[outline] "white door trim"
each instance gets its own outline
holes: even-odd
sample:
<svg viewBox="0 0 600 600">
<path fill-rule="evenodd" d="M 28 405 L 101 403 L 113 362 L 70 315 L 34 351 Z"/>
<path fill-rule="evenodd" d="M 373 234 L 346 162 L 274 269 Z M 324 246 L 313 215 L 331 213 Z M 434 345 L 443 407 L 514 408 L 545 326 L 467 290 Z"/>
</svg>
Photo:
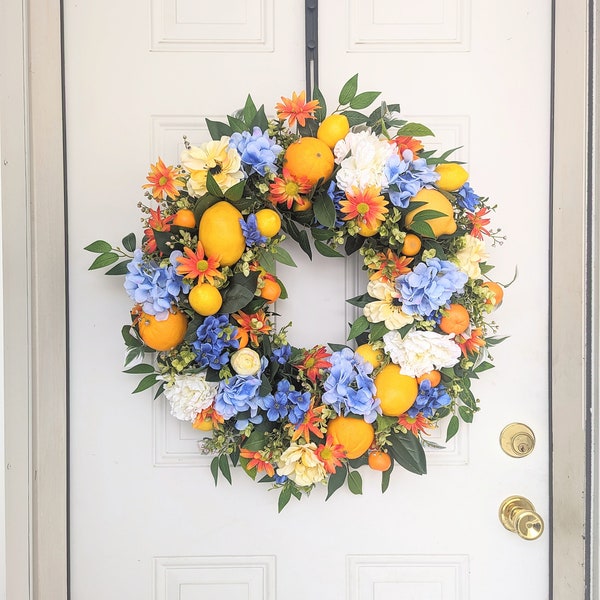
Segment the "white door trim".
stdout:
<svg viewBox="0 0 600 600">
<path fill-rule="evenodd" d="M 61 68 L 61 21 L 58 3 L 48 0 L 25 0 L 1 3 L 0 24 L 2 83 L 0 90 L 0 125 L 3 265 L 5 470 L 6 596 L 14 600 L 37 599 L 66 600 L 68 594 L 67 513 L 68 447 L 66 321 L 63 160 Z M 591 354 L 586 354 L 588 295 L 588 215 L 591 158 L 590 103 L 591 70 L 588 33 L 592 22 L 587 0 L 555 0 L 555 49 L 553 175 L 553 241 L 552 345 L 553 449 L 553 538 L 554 556 L 553 583 L 555 600 L 589 599 L 585 580 L 586 496 L 586 474 L 590 475 L 586 430 Z"/>
</svg>

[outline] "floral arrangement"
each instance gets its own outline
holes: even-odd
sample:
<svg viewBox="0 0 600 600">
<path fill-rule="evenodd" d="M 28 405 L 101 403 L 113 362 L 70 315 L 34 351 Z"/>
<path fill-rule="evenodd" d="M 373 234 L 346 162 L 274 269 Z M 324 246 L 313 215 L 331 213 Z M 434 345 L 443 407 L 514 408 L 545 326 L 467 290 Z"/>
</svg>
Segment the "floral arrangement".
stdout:
<svg viewBox="0 0 600 600">
<path fill-rule="evenodd" d="M 426 126 L 402 120 L 398 105 L 381 102 L 373 111 L 362 112 L 380 96 L 379 92 L 359 92 L 356 74 L 342 87 L 337 108 L 330 112 L 318 89 L 310 102 L 296 92 L 276 105 L 277 118 L 271 118 L 248 97 L 244 107 L 225 122 L 206 120 L 212 140 L 194 147 L 187 139 L 178 166 L 167 166 L 160 158 L 148 173 L 144 203 L 139 202 L 144 230 L 139 248 L 133 232 L 123 239 L 121 248 L 99 239 L 85 249 L 98 255 L 89 269 L 111 267 L 106 274 L 125 276 L 125 288 L 133 303 L 131 323 L 121 329 L 127 351 L 126 373 L 143 375 L 135 393 L 153 387 L 169 401 L 172 415 L 209 434 L 200 442 L 202 452 L 212 454 L 211 470 L 216 484 L 220 474 L 231 483 L 231 465 L 240 466 L 249 476 L 280 490 L 279 509 L 321 483 L 328 486 L 328 497 L 346 482 L 352 493 L 362 494 L 361 465 L 382 471 L 382 491 L 386 491 L 395 464 L 416 474 L 426 473 L 427 432 L 448 418 L 446 440 L 455 435 L 461 421 L 470 423 L 479 407 L 470 382 L 492 366 L 489 348 L 501 340 L 488 316 L 501 304 L 504 286 L 489 280 L 485 236 L 494 243 L 502 239 L 489 225 L 493 206 L 471 188 L 465 167 L 448 159 L 453 150 L 439 154 L 426 150 L 420 138 L 434 135 Z M 348 344 L 295 348 L 286 339 L 291 324 L 275 329 L 273 302 L 287 298 L 284 284 L 277 276 L 277 262 L 295 267 L 292 257 L 280 244 L 289 236 L 311 257 L 313 250 L 333 259 L 359 252 L 369 280 L 364 294 L 348 300 L 360 314 L 349 327 Z"/>
</svg>

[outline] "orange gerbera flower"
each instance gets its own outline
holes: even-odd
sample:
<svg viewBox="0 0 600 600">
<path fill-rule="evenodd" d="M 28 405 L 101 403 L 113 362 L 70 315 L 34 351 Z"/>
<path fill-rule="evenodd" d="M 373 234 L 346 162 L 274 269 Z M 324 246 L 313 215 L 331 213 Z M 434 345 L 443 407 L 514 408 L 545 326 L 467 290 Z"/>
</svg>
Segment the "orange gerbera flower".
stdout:
<svg viewBox="0 0 600 600">
<path fill-rule="evenodd" d="M 239 328 L 248 333 L 250 340 L 254 346 L 258 346 L 258 334 L 267 334 L 271 332 L 272 327 L 268 320 L 264 310 L 260 310 L 255 313 L 249 315 L 240 310 L 238 313 L 232 315 L 239 325 Z"/>
<path fill-rule="evenodd" d="M 461 349 L 462 353 L 466 358 L 469 353 L 470 354 L 479 352 L 479 348 L 485 346 L 485 340 L 481 337 L 483 333 L 481 328 L 474 328 L 469 331 L 468 329 L 464 334 L 455 336 L 455 341 Z"/>
<path fill-rule="evenodd" d="M 277 115 L 280 120 L 288 119 L 290 126 L 293 126 L 296 120 L 303 128 L 305 125 L 305 120 L 309 118 L 313 119 L 315 118 L 313 114 L 316 109 L 320 108 L 318 100 L 314 100 L 307 102 L 305 100 L 305 91 L 302 91 L 298 96 L 294 91 L 291 99 L 281 97 L 282 103 L 276 104 Z"/>
<path fill-rule="evenodd" d="M 315 452 L 317 456 L 323 463 L 325 470 L 329 473 L 334 473 L 337 467 L 342 465 L 339 459 L 345 457 L 346 453 L 343 445 L 334 443 L 333 435 L 327 434 L 326 443 L 318 446 Z"/>
<path fill-rule="evenodd" d="M 213 428 L 215 428 L 224 423 L 224 419 L 212 406 L 203 410 L 197 414 L 193 423 L 193 427 L 197 429 L 201 429 L 201 424 L 205 422 L 206 420 L 211 419 Z"/>
<path fill-rule="evenodd" d="M 310 438 L 311 431 L 317 438 L 323 438 L 324 435 L 320 427 L 324 425 L 324 421 L 322 416 L 323 406 L 315 407 L 313 403 L 307 412 L 306 410 L 303 421 L 299 424 L 297 426 L 292 436 L 292 441 L 297 441 L 300 437 L 304 437 L 305 441 L 309 444 Z M 293 428 L 293 424 L 289 425 Z"/>
<path fill-rule="evenodd" d="M 156 164 L 152 165 L 147 177 L 148 184 L 144 184 L 141 188 L 152 188 L 152 197 L 164 199 L 166 195 L 173 200 L 180 195 L 177 187 L 183 187 L 184 181 L 178 178 L 182 176 L 181 172 L 178 168 L 171 166 L 167 167 L 159 157 Z"/>
<path fill-rule="evenodd" d="M 206 256 L 202 245 L 199 241 L 195 252 L 188 247 L 184 247 L 184 253 L 186 257 L 178 257 L 177 260 L 180 264 L 176 269 L 177 273 L 190 279 L 194 279 L 198 278 L 198 283 L 202 283 L 206 281 L 211 284 L 214 284 L 214 277 L 222 278 L 222 275 L 218 268 L 220 264 L 220 257 L 216 256 Z"/>
<path fill-rule="evenodd" d="M 301 362 L 293 364 L 299 371 L 304 372 L 307 378 L 314 383 L 316 383 L 320 370 L 331 367 L 333 365 L 326 359 L 332 355 L 327 352 L 324 346 L 316 346 L 309 350 L 305 351 L 301 360 Z"/>
<path fill-rule="evenodd" d="M 396 145 L 399 153 L 402 157 L 403 152 L 408 149 L 413 153 L 414 158 L 418 158 L 417 153 L 424 149 L 423 145 L 421 141 L 410 136 L 399 136 L 389 141 Z"/>
<path fill-rule="evenodd" d="M 368 186 L 363 191 L 353 187 L 351 191 L 346 191 L 346 200 L 340 200 L 341 212 L 345 214 L 344 220 L 356 219 L 365 223 L 370 228 L 375 228 L 379 221 L 383 221 L 388 210 L 386 206 L 388 203 L 380 193 L 380 188 L 373 186 Z"/>
<path fill-rule="evenodd" d="M 483 218 L 489 213 L 489 209 L 487 207 L 483 207 L 474 214 L 467 213 L 467 216 L 473 226 L 470 235 L 479 239 L 483 241 L 483 234 L 489 236 L 490 232 L 485 227 L 490 224 L 491 220 L 488 218 Z"/>
<path fill-rule="evenodd" d="M 145 248 L 148 253 L 152 253 L 157 250 L 157 246 L 154 234 L 154 231 L 163 231 L 167 232 L 170 231 L 170 222 L 174 219 L 174 215 L 162 216 L 160 206 L 155 210 L 149 208 L 150 216 L 148 220 L 148 227 L 144 230 L 145 238 L 146 236 Z"/>
<path fill-rule="evenodd" d="M 404 256 L 397 256 L 391 249 L 387 249 L 386 253 L 378 253 L 376 256 L 380 261 L 374 265 L 379 265 L 379 269 L 370 276 L 370 280 L 380 279 L 385 282 L 393 282 L 398 277 L 403 274 L 409 273 L 411 269 L 407 266 L 412 262 L 413 258 Z"/>
<path fill-rule="evenodd" d="M 428 419 L 424 417 L 422 413 L 418 413 L 415 417 L 411 417 L 407 413 L 401 414 L 398 419 L 398 423 L 416 436 L 417 436 L 427 428 L 431 427 L 431 423 Z"/>
<path fill-rule="evenodd" d="M 258 472 L 265 471 L 269 476 L 273 477 L 275 472 L 273 465 L 269 462 L 270 458 L 270 452 L 268 457 L 264 455 L 264 451 L 254 451 L 243 448 L 240 451 L 240 456 L 250 460 L 245 470 L 252 470 L 255 466 Z"/>
<path fill-rule="evenodd" d="M 308 199 L 302 195 L 310 192 L 312 185 L 306 177 L 302 177 L 296 178 L 292 177 L 288 170 L 284 168 L 282 173 L 282 177 L 276 177 L 273 183 L 270 184 L 270 193 L 269 198 L 274 205 L 285 203 L 288 209 L 292 208 L 294 202 L 303 205 Z"/>
</svg>

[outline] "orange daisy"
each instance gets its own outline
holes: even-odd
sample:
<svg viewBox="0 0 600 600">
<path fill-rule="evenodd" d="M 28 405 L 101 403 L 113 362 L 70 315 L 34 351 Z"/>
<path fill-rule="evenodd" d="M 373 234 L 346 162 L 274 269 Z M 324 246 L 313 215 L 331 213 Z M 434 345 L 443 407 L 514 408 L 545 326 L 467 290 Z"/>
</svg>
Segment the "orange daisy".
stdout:
<svg viewBox="0 0 600 600">
<path fill-rule="evenodd" d="M 305 91 L 302 91 L 298 96 L 294 91 L 291 99 L 281 97 L 282 103 L 276 104 L 277 115 L 280 120 L 288 119 L 290 127 L 297 121 L 303 128 L 307 119 L 314 119 L 314 111 L 320 108 L 318 100 L 314 100 L 307 102 L 305 100 Z"/>
<path fill-rule="evenodd" d="M 474 214 L 467 213 L 467 216 L 473 226 L 470 235 L 479 239 L 483 241 L 483 236 L 484 234 L 488 236 L 490 235 L 490 231 L 485 227 L 490 224 L 491 220 L 488 218 L 483 218 L 489 213 L 489 209 L 487 207 L 483 207 Z"/>
<path fill-rule="evenodd" d="M 346 200 L 340 200 L 341 212 L 345 214 L 343 219 L 347 221 L 352 219 L 356 219 L 365 223 L 370 228 L 375 228 L 379 222 L 384 220 L 384 215 L 389 212 L 386 207 L 388 203 L 380 193 L 380 188 L 373 186 L 368 186 L 363 191 L 353 187 L 351 191 L 346 191 Z"/>
<path fill-rule="evenodd" d="M 376 256 L 380 261 L 373 266 L 378 265 L 378 270 L 373 273 L 370 277 L 370 280 L 380 279 L 385 282 L 393 282 L 398 277 L 403 274 L 409 273 L 411 270 L 408 266 L 412 261 L 413 257 L 397 256 L 391 249 L 387 249 L 386 253 L 378 253 Z"/>
<path fill-rule="evenodd" d="M 396 145 L 399 155 L 402 156 L 404 150 L 410 150 L 413 154 L 414 158 L 418 158 L 417 153 L 422 150 L 424 147 L 421 141 L 410 136 L 399 136 L 389 141 Z"/>
<path fill-rule="evenodd" d="M 472 328 L 469 334 L 469 330 L 464 334 L 455 336 L 455 342 L 460 346 L 463 356 L 467 357 L 468 354 L 479 353 L 479 348 L 485 346 L 485 340 L 481 337 L 483 333 L 482 328 Z M 469 335 L 469 337 L 465 336 Z"/>
<path fill-rule="evenodd" d="M 328 473 L 334 473 L 337 467 L 342 465 L 339 459 L 345 457 L 346 453 L 343 445 L 334 443 L 333 437 L 328 433 L 325 444 L 320 444 L 315 452 L 317 456 L 323 464 L 325 469 Z"/>
<path fill-rule="evenodd" d="M 164 199 L 166 195 L 173 200 L 180 195 L 177 187 L 183 187 L 184 181 L 178 178 L 182 176 L 181 172 L 178 168 L 171 166 L 167 167 L 161 159 L 159 158 L 156 164 L 152 165 L 147 177 L 148 184 L 144 184 L 141 188 L 152 188 L 152 197 Z"/>
<path fill-rule="evenodd" d="M 239 325 L 239 328 L 248 333 L 250 340 L 254 346 L 258 346 L 258 334 L 270 334 L 272 327 L 263 309 L 249 315 L 240 310 L 238 313 L 232 315 Z"/>
<path fill-rule="evenodd" d="M 184 247 L 184 253 L 187 257 L 178 257 L 177 260 L 180 264 L 176 269 L 177 273 L 190 279 L 194 279 L 198 278 L 198 283 L 202 283 L 206 281 L 211 284 L 214 284 L 214 277 L 222 278 L 222 275 L 218 269 L 220 262 L 220 257 L 214 256 L 205 256 L 204 250 L 202 245 L 199 241 L 195 252 L 188 247 Z"/>
<path fill-rule="evenodd" d="M 288 209 L 291 209 L 295 201 L 298 205 L 303 205 L 308 199 L 303 196 L 311 191 L 312 185 L 306 177 L 302 177 L 296 178 L 292 177 L 288 170 L 284 168 L 282 173 L 282 177 L 276 177 L 273 183 L 270 184 L 270 193 L 269 198 L 274 205 L 285 203 Z"/>
<path fill-rule="evenodd" d="M 324 421 L 322 416 L 323 406 L 314 407 L 314 403 L 305 414 L 302 422 L 298 424 L 292 436 L 293 443 L 301 437 L 303 437 L 308 444 L 310 441 L 310 437 L 311 431 L 317 438 L 323 438 L 324 435 L 320 427 L 324 425 Z M 291 423 L 290 427 L 294 427 Z"/>
<path fill-rule="evenodd" d="M 254 451 L 243 448 L 240 451 L 240 456 L 250 460 L 245 470 L 249 471 L 256 466 L 257 472 L 265 471 L 267 475 L 273 477 L 275 472 L 273 466 L 264 455 L 264 453 L 260 451 Z"/>
<path fill-rule="evenodd" d="M 193 428 L 201 429 L 201 426 L 206 420 L 211 419 L 213 428 L 216 428 L 220 425 L 224 423 L 224 418 L 212 407 L 208 407 L 197 414 L 193 423 Z"/>
<path fill-rule="evenodd" d="M 422 413 L 418 413 L 415 417 L 410 417 L 406 412 L 398 417 L 398 423 L 408 431 L 412 433 L 417 437 L 421 431 L 422 433 L 426 428 L 431 427 L 431 425 L 428 419 L 424 417 Z"/>
<path fill-rule="evenodd" d="M 299 371 L 304 372 L 307 378 L 315 384 L 321 369 L 329 368 L 333 365 L 326 359 L 332 355 L 327 352 L 324 346 L 316 346 L 304 352 L 301 362 L 297 363 L 294 365 Z"/>
<path fill-rule="evenodd" d="M 144 230 L 145 238 L 146 236 L 145 248 L 148 253 L 152 253 L 157 250 L 157 246 L 154 234 L 154 231 L 163 231 L 167 232 L 170 231 L 170 222 L 174 219 L 174 215 L 162 216 L 160 206 L 155 210 L 149 208 L 150 216 L 147 223 L 148 227 Z"/>
</svg>

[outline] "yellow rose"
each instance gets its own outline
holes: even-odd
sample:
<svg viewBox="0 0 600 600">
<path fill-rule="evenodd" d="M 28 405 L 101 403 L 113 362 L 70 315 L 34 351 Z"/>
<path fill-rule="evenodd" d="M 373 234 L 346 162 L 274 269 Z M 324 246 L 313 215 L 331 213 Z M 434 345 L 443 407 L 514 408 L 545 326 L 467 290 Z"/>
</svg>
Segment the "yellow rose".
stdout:
<svg viewBox="0 0 600 600">
<path fill-rule="evenodd" d="M 261 363 L 259 354 L 255 351 L 249 348 L 242 348 L 231 355 L 230 361 L 232 367 L 237 374 L 244 376 L 255 375 L 260 369 Z"/>
</svg>

